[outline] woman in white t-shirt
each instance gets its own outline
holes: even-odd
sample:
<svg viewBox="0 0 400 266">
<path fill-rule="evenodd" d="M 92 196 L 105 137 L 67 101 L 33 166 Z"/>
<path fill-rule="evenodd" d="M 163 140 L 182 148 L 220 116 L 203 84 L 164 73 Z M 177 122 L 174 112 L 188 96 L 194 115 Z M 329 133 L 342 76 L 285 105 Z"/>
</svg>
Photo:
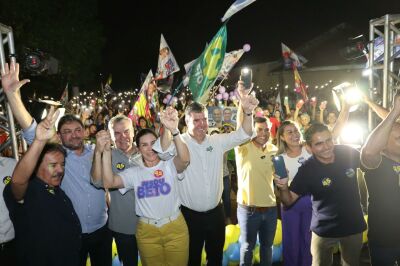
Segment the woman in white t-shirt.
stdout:
<svg viewBox="0 0 400 266">
<path fill-rule="evenodd" d="M 139 217 L 136 235 L 142 265 L 187 265 L 189 250 L 189 237 L 187 225 L 180 211 L 180 202 L 176 184 L 178 173 L 182 173 L 189 163 L 190 156 L 186 145 L 182 140 L 178 130 L 178 117 L 175 109 L 167 109 L 161 116 L 161 122 L 172 134 L 177 153 L 176 157 L 162 162 L 151 146 L 157 141 L 157 135 L 150 129 L 141 129 L 136 136 L 136 144 L 142 156 L 144 166 L 131 167 L 116 175 L 112 173 L 110 145 L 108 139 L 99 141 L 103 152 L 102 160 L 103 180 L 104 188 L 119 188 L 122 194 L 131 189 L 135 189 L 136 212 Z"/>
<path fill-rule="evenodd" d="M 281 211 L 282 217 L 283 253 L 284 265 L 310 266 L 312 262 L 312 258 L 310 250 L 311 238 L 310 225 L 311 221 L 312 209 L 311 199 L 309 195 L 303 195 L 298 201 L 288 208 L 282 207 Z M 284 159 L 286 167 L 288 170 L 289 184 L 297 173 L 298 169 L 311 155 L 307 151 L 303 142 L 301 134 L 296 125 L 291 121 L 284 121 L 279 128 L 277 134 L 277 142 L 278 150 L 277 155 L 282 155 Z"/>
</svg>

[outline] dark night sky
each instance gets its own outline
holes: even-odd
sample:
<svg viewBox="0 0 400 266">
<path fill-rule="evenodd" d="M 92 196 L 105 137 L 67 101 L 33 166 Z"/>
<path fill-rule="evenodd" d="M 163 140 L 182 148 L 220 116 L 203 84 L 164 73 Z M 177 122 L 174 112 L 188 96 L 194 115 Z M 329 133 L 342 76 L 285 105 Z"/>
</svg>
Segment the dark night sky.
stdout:
<svg viewBox="0 0 400 266">
<path fill-rule="evenodd" d="M 116 0 L 112 1 L 99 0 L 100 19 L 104 24 L 104 32 L 106 40 L 103 56 L 102 72 L 106 79 L 110 72 L 113 76 L 112 88 L 119 90 L 140 86 L 140 73 L 147 73 L 150 68 L 155 72 L 157 65 L 160 34 L 163 33 L 183 73 L 183 65 L 200 55 L 206 43 L 210 41 L 221 25 L 220 19 L 233 1 L 229 0 L 179 0 L 175 1 L 153 0 L 132 1 L 129 5 L 137 5 L 137 8 L 129 8 L 127 1 Z M 279 59 L 281 51 L 280 43 L 283 42 L 293 49 L 339 24 L 345 22 L 355 27 L 361 33 L 368 33 L 369 20 L 388 14 L 400 14 L 400 0 L 362 1 L 343 0 L 331 1 L 318 0 L 278 1 L 258 0 L 233 16 L 228 24 L 228 34 L 227 51 L 242 48 L 243 44 L 249 43 L 253 49 L 242 57 L 241 64 L 259 63 Z"/>
</svg>

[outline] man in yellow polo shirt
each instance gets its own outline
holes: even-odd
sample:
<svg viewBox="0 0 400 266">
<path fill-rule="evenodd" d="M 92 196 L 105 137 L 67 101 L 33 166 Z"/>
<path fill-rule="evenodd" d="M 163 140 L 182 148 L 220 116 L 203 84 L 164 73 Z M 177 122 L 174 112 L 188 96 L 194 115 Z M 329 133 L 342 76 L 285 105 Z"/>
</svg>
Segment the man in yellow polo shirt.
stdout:
<svg viewBox="0 0 400 266">
<path fill-rule="evenodd" d="M 250 141 L 240 146 L 235 148 L 238 182 L 237 203 L 238 201 L 237 216 L 241 231 L 240 234 L 241 243 L 240 254 L 240 265 L 252 265 L 253 252 L 257 239 L 258 233 L 260 246 L 260 265 L 272 265 L 272 247 L 276 229 L 277 219 L 277 214 L 276 201 L 273 184 L 273 174 L 271 156 L 275 154 L 278 149 L 273 144 L 267 143 L 270 135 L 266 118 L 262 117 L 254 117 L 256 136 Z"/>
</svg>

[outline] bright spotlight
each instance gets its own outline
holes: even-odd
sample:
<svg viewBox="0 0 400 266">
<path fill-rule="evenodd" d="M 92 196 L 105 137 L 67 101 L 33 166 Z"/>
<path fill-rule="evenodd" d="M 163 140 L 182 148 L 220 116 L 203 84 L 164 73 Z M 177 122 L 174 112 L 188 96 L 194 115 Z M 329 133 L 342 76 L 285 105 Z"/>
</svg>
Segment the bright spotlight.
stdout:
<svg viewBox="0 0 400 266">
<path fill-rule="evenodd" d="M 343 144 L 360 145 L 363 143 L 363 138 L 364 132 L 363 128 L 360 124 L 356 123 L 352 122 L 354 123 L 350 123 L 346 124 L 340 134 L 341 143 Z"/>
<path fill-rule="evenodd" d="M 362 93 L 358 88 L 357 86 L 348 82 L 345 82 L 341 84 L 332 88 L 333 99 L 338 111 L 342 110 L 341 109 L 341 97 L 344 97 L 345 101 L 351 106 L 349 111 L 352 112 L 356 110 L 357 110 L 358 106 L 362 99 L 363 94 Z"/>
<path fill-rule="evenodd" d="M 372 73 L 372 70 L 370 69 L 366 69 L 362 71 L 362 76 L 367 77 Z"/>
</svg>

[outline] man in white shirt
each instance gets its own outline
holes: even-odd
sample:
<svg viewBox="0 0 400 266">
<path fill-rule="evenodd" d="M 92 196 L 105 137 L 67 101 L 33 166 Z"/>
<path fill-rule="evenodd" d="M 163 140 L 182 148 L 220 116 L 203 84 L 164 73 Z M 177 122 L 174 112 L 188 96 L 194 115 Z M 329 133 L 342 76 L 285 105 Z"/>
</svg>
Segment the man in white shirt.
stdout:
<svg viewBox="0 0 400 266">
<path fill-rule="evenodd" d="M 0 157 L 0 178 L 1 176 L 0 185 L 0 194 L 1 192 L 0 201 L 0 265 L 16 265 L 17 261 L 15 255 L 15 243 L 14 239 L 15 235 L 14 229 L 11 219 L 10 221 L 9 213 L 4 201 L 3 195 L 3 191 L 6 185 L 11 181 L 11 177 L 14 169 L 16 165 L 16 160 L 12 158 Z"/>
<path fill-rule="evenodd" d="M 185 119 L 188 130 L 182 137 L 188 147 L 190 153 L 191 163 L 179 177 L 178 186 L 180 196 L 182 203 L 181 209 L 187 223 L 190 237 L 189 252 L 189 261 L 188 265 L 200 265 L 202 249 L 204 245 L 207 256 L 207 265 L 221 265 L 223 254 L 223 247 L 225 239 L 225 219 L 221 199 L 223 188 L 223 153 L 246 141 L 251 137 L 253 131 L 252 114 L 253 109 L 258 105 L 258 101 L 253 95 L 242 95 L 241 100 L 242 108 L 238 108 L 238 112 L 243 112 L 244 117 L 242 127 L 228 134 L 215 134 L 211 136 L 207 134 L 208 129 L 207 110 L 203 105 L 195 102 L 189 105 L 185 111 Z"/>
</svg>

